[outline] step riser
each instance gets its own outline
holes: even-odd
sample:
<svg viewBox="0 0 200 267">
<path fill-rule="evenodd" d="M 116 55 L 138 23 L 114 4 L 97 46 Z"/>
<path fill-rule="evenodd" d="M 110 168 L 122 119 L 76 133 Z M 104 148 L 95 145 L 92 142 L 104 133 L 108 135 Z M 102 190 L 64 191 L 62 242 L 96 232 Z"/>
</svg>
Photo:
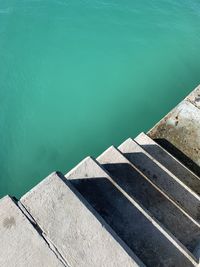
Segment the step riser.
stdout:
<svg viewBox="0 0 200 267">
<path fill-rule="evenodd" d="M 178 180 L 174 175 L 167 171 L 164 167 L 160 166 L 158 162 L 153 161 L 147 154 L 145 154 L 143 150 L 135 144 L 135 150 L 137 150 L 137 153 L 130 153 L 125 156 L 147 177 L 156 185 L 163 191 L 178 204 L 196 221 L 200 222 L 200 197 L 196 194 L 189 188 Z"/>
<path fill-rule="evenodd" d="M 167 239 L 163 238 L 162 234 L 147 219 L 138 210 L 115 189 L 113 187 L 110 183 L 102 178 L 98 182 L 94 181 L 83 182 L 85 186 L 82 186 L 82 182 L 74 181 L 73 184 L 76 188 L 82 195 L 93 207 L 101 216 L 112 228 L 116 233 L 134 252 L 144 263 L 150 266 L 155 266 L 161 263 L 166 261 L 166 257 L 172 259 L 176 262 L 178 257 L 182 262 L 181 255 L 178 256 L 177 251 L 174 251 L 172 256 L 171 243 Z M 159 256 L 165 253 L 167 257 Z M 94 194 L 90 193 L 94 190 Z M 145 247 L 145 252 L 143 251 Z M 157 244 L 155 247 L 155 243 Z"/>
<path fill-rule="evenodd" d="M 139 223 L 145 220 L 134 215 L 132 217 L 130 210 L 128 213 L 127 209 L 128 211 L 127 205 L 124 204 L 120 198 L 120 196 L 115 196 L 114 199 L 115 199 L 113 203 L 113 199 L 112 199 L 108 201 L 114 204 L 113 207 L 111 204 L 111 210 L 107 210 L 105 207 L 110 206 L 106 203 L 107 204 L 103 203 L 102 204 L 103 205 L 98 208 L 98 212 L 103 213 L 102 216 L 107 216 L 109 213 L 114 214 L 116 213 L 116 220 L 118 221 L 120 217 L 122 222 L 127 220 L 126 218 L 130 216 L 131 217 L 131 221 L 130 222 L 131 226 L 129 227 L 128 228 L 128 231 L 126 229 L 127 227 L 124 227 L 124 225 L 121 225 L 122 229 L 125 233 L 125 239 L 126 237 L 126 232 L 127 231 L 127 235 L 128 237 L 131 233 L 130 229 L 134 229 L 135 226 L 139 237 L 138 241 L 141 242 L 144 236 L 144 241 L 145 244 L 145 239 L 149 242 L 146 241 L 145 249 L 147 249 L 143 252 L 148 254 L 147 259 L 149 258 L 149 255 L 147 246 L 149 245 L 150 252 L 151 250 L 150 256 L 151 254 L 153 258 L 159 262 L 163 262 L 163 256 L 166 257 L 160 253 L 160 249 L 163 250 L 163 246 L 162 244 L 164 240 L 166 241 L 165 236 L 168 235 L 165 231 L 165 230 L 156 223 L 153 218 L 140 207 L 136 204 L 133 204 L 134 202 L 137 203 L 131 198 L 128 200 L 132 199 L 131 203 L 141 211 L 142 211 L 143 216 L 145 213 L 146 219 L 147 217 L 150 223 L 151 224 L 147 223 L 148 227 L 144 226 Z M 112 193 L 108 193 L 108 196 L 104 196 L 101 194 L 103 193 L 98 191 L 100 187 L 96 188 L 95 186 L 94 192 L 98 192 L 96 195 L 99 196 L 100 194 L 100 200 L 96 201 L 93 199 L 90 199 L 91 195 L 91 192 L 87 183 L 86 181 L 86 185 L 84 190 L 82 185 L 81 184 L 81 179 L 75 181 L 77 187 L 86 198 L 93 203 L 94 207 L 97 208 L 99 202 L 101 203 L 101 200 L 108 199 L 111 194 Z M 166 240 L 171 240 L 171 243 L 172 242 L 170 246 L 174 246 L 175 242 L 177 248 L 179 247 L 180 251 L 185 255 L 191 260 L 191 254 L 181 245 L 176 243 L 177 242 L 173 238 L 168 236 Z M 121 213 L 119 217 L 119 210 L 115 211 L 112 210 L 114 205 L 115 206 L 119 207 L 118 206 L 126 212 L 122 213 Z M 137 250 L 138 245 L 137 244 L 134 248 L 134 244 L 127 244 L 130 245 L 128 246 L 133 245 L 132 250 L 133 248 L 136 254 L 141 253 L 139 249 L 138 253 Z M 157 245 L 155 249 L 157 252 L 159 251 L 158 255 L 155 254 L 155 250 L 152 254 L 151 248 L 152 244 L 154 247 L 156 243 Z M 148 229 L 149 233 L 148 239 L 147 240 L 147 236 L 145 236 L 144 229 Z M 84 173 L 83 171 L 82 176 L 83 181 L 88 180 L 88 176 L 84 178 Z M 112 222 L 113 223 L 114 221 L 108 216 L 107 220 Z M 145 255 L 142 255 L 138 254 L 142 259 L 146 258 Z M 137 225 L 132 225 L 133 223 L 133 219 L 136 224 Z M 154 224 L 156 227 L 153 230 L 152 227 Z M 161 231 L 163 234 L 164 232 L 164 236 L 162 235 L 160 236 Z M 93 177 L 93 179 L 91 176 L 91 179 L 97 180 L 97 179 Z M 101 156 L 97 159 L 101 162 L 100 158 Z M 195 266 L 195 263 L 193 259 L 192 261 Z M 112 177 L 108 179 L 112 181 Z M 105 194 L 106 190 L 105 191 L 104 189 L 103 194 Z M 131 239 L 131 242 L 135 241 Z M 148 265 L 148 261 L 145 263 Z M 94 195 L 95 200 L 96 199 L 95 195 Z M 117 204 L 115 202 L 118 200 Z M 120 232 L 117 233 L 120 234 Z M 115 227 L 117 226 L 112 226 Z M 161 239 L 162 236 L 162 241 Z M 166 247 L 165 250 L 166 252 Z"/>
<path fill-rule="evenodd" d="M 110 164 L 105 164 L 103 165 L 117 184 L 128 193 L 131 197 L 135 199 L 140 203 L 164 226 L 181 242 L 182 242 L 192 253 L 200 237 L 200 228 L 194 223 L 179 209 L 170 201 L 158 190 L 127 161 L 123 159 L 123 155 L 119 154 L 118 161 L 119 163 L 112 162 L 112 157 L 113 151 L 111 151 L 110 156 Z M 104 158 L 100 158 L 100 162 L 104 164 Z M 187 235 L 182 233 L 186 233 L 187 231 Z M 104 157 L 106 156 L 104 153 Z"/>
<path fill-rule="evenodd" d="M 195 192 L 200 195 L 200 180 L 198 176 L 197 176 L 188 169 L 181 163 L 165 150 L 144 133 L 142 133 L 134 139 L 139 145 L 155 159 L 172 173 Z"/>
</svg>

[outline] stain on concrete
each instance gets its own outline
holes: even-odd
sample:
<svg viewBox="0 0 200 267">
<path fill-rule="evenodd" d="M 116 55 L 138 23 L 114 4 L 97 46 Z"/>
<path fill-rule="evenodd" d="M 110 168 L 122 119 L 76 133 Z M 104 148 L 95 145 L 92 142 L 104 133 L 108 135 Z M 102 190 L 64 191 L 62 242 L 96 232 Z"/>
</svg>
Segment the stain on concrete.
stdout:
<svg viewBox="0 0 200 267">
<path fill-rule="evenodd" d="M 7 229 L 11 229 L 12 227 L 16 226 L 16 222 L 14 217 L 10 216 L 12 217 L 6 217 L 3 221 L 3 227 Z"/>
<path fill-rule="evenodd" d="M 200 100 L 200 95 L 197 96 L 199 97 L 195 97 L 195 102 L 199 102 Z"/>
<path fill-rule="evenodd" d="M 160 121 L 148 134 L 152 139 L 165 139 L 176 147 L 200 166 L 200 125 L 199 127 L 200 113 L 198 109 L 190 103 L 185 101 Z"/>
</svg>

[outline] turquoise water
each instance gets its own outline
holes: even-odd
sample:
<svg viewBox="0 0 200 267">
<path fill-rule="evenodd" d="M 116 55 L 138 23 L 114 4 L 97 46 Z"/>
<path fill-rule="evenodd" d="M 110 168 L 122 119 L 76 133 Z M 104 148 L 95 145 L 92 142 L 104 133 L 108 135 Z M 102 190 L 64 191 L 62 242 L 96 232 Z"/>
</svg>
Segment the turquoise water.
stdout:
<svg viewBox="0 0 200 267">
<path fill-rule="evenodd" d="M 133 137 L 139 133 L 148 129 L 197 85 L 200 81 L 200 0 L 141 0 L 0 0 L 0 161 L 0 197 L 6 194 L 14 195 L 19 197 L 54 170 L 59 170 L 65 173 L 87 155 L 97 156 L 111 144 L 117 145 L 129 136 Z"/>
</svg>

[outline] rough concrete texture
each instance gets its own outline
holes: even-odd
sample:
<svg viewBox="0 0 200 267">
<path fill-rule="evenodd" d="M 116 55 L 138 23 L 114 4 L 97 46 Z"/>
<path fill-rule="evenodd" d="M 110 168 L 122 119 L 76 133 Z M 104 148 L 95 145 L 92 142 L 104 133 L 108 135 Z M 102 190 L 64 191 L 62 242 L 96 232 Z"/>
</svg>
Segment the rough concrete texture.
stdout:
<svg viewBox="0 0 200 267">
<path fill-rule="evenodd" d="M 72 183 L 72 180 L 86 179 L 97 178 L 95 179 L 100 178 L 109 177 L 108 173 L 102 168 L 100 166 L 92 157 L 87 157 L 76 166 L 70 171 L 65 175 L 66 178 L 71 180 Z"/>
<path fill-rule="evenodd" d="M 68 264 L 72 267 L 79 267 L 81 266 L 94 267 L 139 266 L 128 254 L 122 247 L 119 240 L 116 235 L 107 225 L 104 221 L 100 221 L 100 217 L 97 219 L 93 212 L 93 210 L 69 182 L 64 177 L 60 178 L 57 173 L 53 173 L 42 182 L 25 195 L 21 200 L 22 203 L 43 231 L 45 235 L 57 249 Z M 64 183 L 62 179 L 66 180 Z"/>
<path fill-rule="evenodd" d="M 155 190 L 153 186 L 151 186 L 146 189 L 145 187 L 145 183 L 136 180 L 136 175 L 129 174 L 137 185 L 142 184 L 139 189 L 135 186 L 140 193 L 144 192 L 143 197 L 147 203 L 147 207 L 152 214 L 172 233 L 192 252 L 194 250 L 200 239 L 200 225 L 194 221 L 191 217 L 187 216 L 174 202 L 170 200 L 158 190 Z M 119 146 L 119 150 L 128 158 L 130 162 L 134 164 L 141 172 L 151 179 L 151 176 L 158 177 L 163 175 L 161 167 L 157 163 L 154 159 L 150 158 L 148 154 L 135 142 L 130 138 L 123 143 L 123 144 Z M 163 179 L 167 179 L 167 177 L 163 177 Z M 147 187 L 148 185 L 147 181 L 146 183 Z M 150 191 L 150 187 L 152 188 Z"/>
<path fill-rule="evenodd" d="M 17 206 L 10 197 L 7 196 L 0 200 L 0 267 L 42 267 L 46 266 L 51 267 L 60 267 L 64 266 L 55 255 L 49 247 L 43 238 L 39 234 Z"/>
<path fill-rule="evenodd" d="M 193 104 L 197 107 L 200 108 L 200 85 L 199 85 L 190 93 L 192 94 L 190 94 L 186 97 L 186 101 L 187 100 Z"/>
<path fill-rule="evenodd" d="M 188 258 L 195 266 L 195 262 L 191 254 L 163 225 L 164 224 L 169 226 L 170 222 L 167 218 L 168 213 L 164 214 L 161 209 L 166 209 L 165 212 L 169 212 L 169 217 L 173 215 L 171 202 L 163 195 L 141 174 L 135 169 L 132 165 L 118 150 L 112 147 L 105 152 L 97 158 L 97 159 L 110 174 L 112 178 L 129 197 L 128 199 L 140 204 L 138 205 L 131 201 L 141 212 L 144 216 L 140 214 L 131 215 L 126 206 L 119 197 L 114 197 L 119 200 L 119 204 L 121 208 L 129 217 L 134 218 L 134 223 L 131 227 L 128 225 L 130 229 L 129 233 L 131 236 L 131 231 L 137 233 L 135 237 L 136 247 L 131 248 L 137 253 L 137 247 L 144 254 L 140 256 L 147 266 L 182 266 L 190 263 L 183 263 Z M 162 202 L 166 203 L 162 207 Z M 189 222 L 186 224 L 190 227 Z M 192 236 L 196 236 L 194 232 Z M 132 236 L 130 240 L 134 240 Z M 109 190 L 107 195 L 110 195 Z M 159 223 L 161 220 L 163 224 Z M 145 218 L 149 220 L 145 221 Z"/>
<path fill-rule="evenodd" d="M 144 133 L 140 133 L 134 140 L 150 155 L 157 161 L 161 164 L 177 177 L 179 179 L 194 191 L 200 195 L 200 179 L 197 175 L 192 172 L 179 161 L 169 153 L 157 143 L 147 135 Z"/>
<path fill-rule="evenodd" d="M 125 243 L 129 245 L 130 243 L 126 241 L 131 239 L 132 217 L 130 217 L 130 209 L 133 209 L 131 204 L 115 187 L 112 183 L 112 179 L 111 179 L 106 171 L 91 157 L 87 157 L 68 173 L 65 176 L 81 194 L 88 202 L 112 228 L 116 233 L 123 241 L 119 242 L 124 244 L 123 247 L 127 250 L 131 249 Z M 141 265 L 141 261 L 137 257 L 132 251 L 132 258 Z M 120 216 L 120 211 L 118 210 L 122 210 L 122 216 Z M 125 208 L 128 204 L 129 210 Z M 129 223 L 127 226 L 127 219 Z M 123 201 L 124 205 L 121 205 Z M 127 218 L 127 213 L 129 215 Z M 123 238 L 126 236 L 128 238 Z M 123 231 L 123 234 L 120 232 Z M 135 239 L 132 240 L 135 242 Z M 116 215 L 118 216 L 116 219 Z"/>
<path fill-rule="evenodd" d="M 160 139 L 171 144 L 199 166 L 200 166 L 200 110 L 195 106 L 188 101 L 184 100 L 148 132 L 148 135 L 153 139 Z"/>
<path fill-rule="evenodd" d="M 135 142 L 129 138 L 124 144 L 120 146 L 120 150 L 124 153 L 126 153 L 127 158 L 147 177 L 171 198 L 185 210 L 186 210 L 188 214 L 198 222 L 200 221 L 200 196 L 196 194 L 163 166 L 157 161 L 153 158 Z M 129 150 L 134 152 L 127 153 Z"/>
</svg>

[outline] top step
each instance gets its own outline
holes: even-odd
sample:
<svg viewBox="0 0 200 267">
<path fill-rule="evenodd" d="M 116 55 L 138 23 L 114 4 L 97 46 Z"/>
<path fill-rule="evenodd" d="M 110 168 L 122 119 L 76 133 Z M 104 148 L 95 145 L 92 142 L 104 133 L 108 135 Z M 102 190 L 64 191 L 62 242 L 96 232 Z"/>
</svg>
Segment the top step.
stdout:
<svg viewBox="0 0 200 267">
<path fill-rule="evenodd" d="M 187 166 L 200 175 L 200 109 L 189 101 L 190 97 L 189 96 L 183 101 L 168 114 L 149 131 L 148 134 L 151 138 L 156 140 L 160 144 L 173 154 Z M 198 99 L 199 98 L 194 98 L 191 93 L 191 99 L 196 99 L 196 104 Z"/>
<path fill-rule="evenodd" d="M 11 267 L 15 266 L 20 267 L 34 266 L 38 267 L 42 267 L 46 266 L 51 267 L 67 267 L 67 265 L 63 265 L 61 262 L 50 248 L 43 238 L 36 230 L 26 217 L 10 197 L 6 196 L 0 200 L 0 267 Z"/>
<path fill-rule="evenodd" d="M 125 266 L 129 267 L 144 266 L 140 261 L 136 259 L 131 251 L 118 237 L 115 233 L 105 222 L 92 208 L 65 177 L 62 175 L 57 173 L 53 173 L 25 195 L 21 199 L 20 201 L 31 215 L 42 230 L 45 236 L 57 249 L 69 266 L 76 267 L 103 267 L 118 267 Z M 126 251 L 122 248 L 126 248 Z"/>
<path fill-rule="evenodd" d="M 144 133 L 140 133 L 134 140 L 148 153 L 155 159 L 172 173 L 195 192 L 200 195 L 200 178 L 186 167 L 179 161 L 168 152 L 152 139 L 147 135 Z"/>
</svg>

